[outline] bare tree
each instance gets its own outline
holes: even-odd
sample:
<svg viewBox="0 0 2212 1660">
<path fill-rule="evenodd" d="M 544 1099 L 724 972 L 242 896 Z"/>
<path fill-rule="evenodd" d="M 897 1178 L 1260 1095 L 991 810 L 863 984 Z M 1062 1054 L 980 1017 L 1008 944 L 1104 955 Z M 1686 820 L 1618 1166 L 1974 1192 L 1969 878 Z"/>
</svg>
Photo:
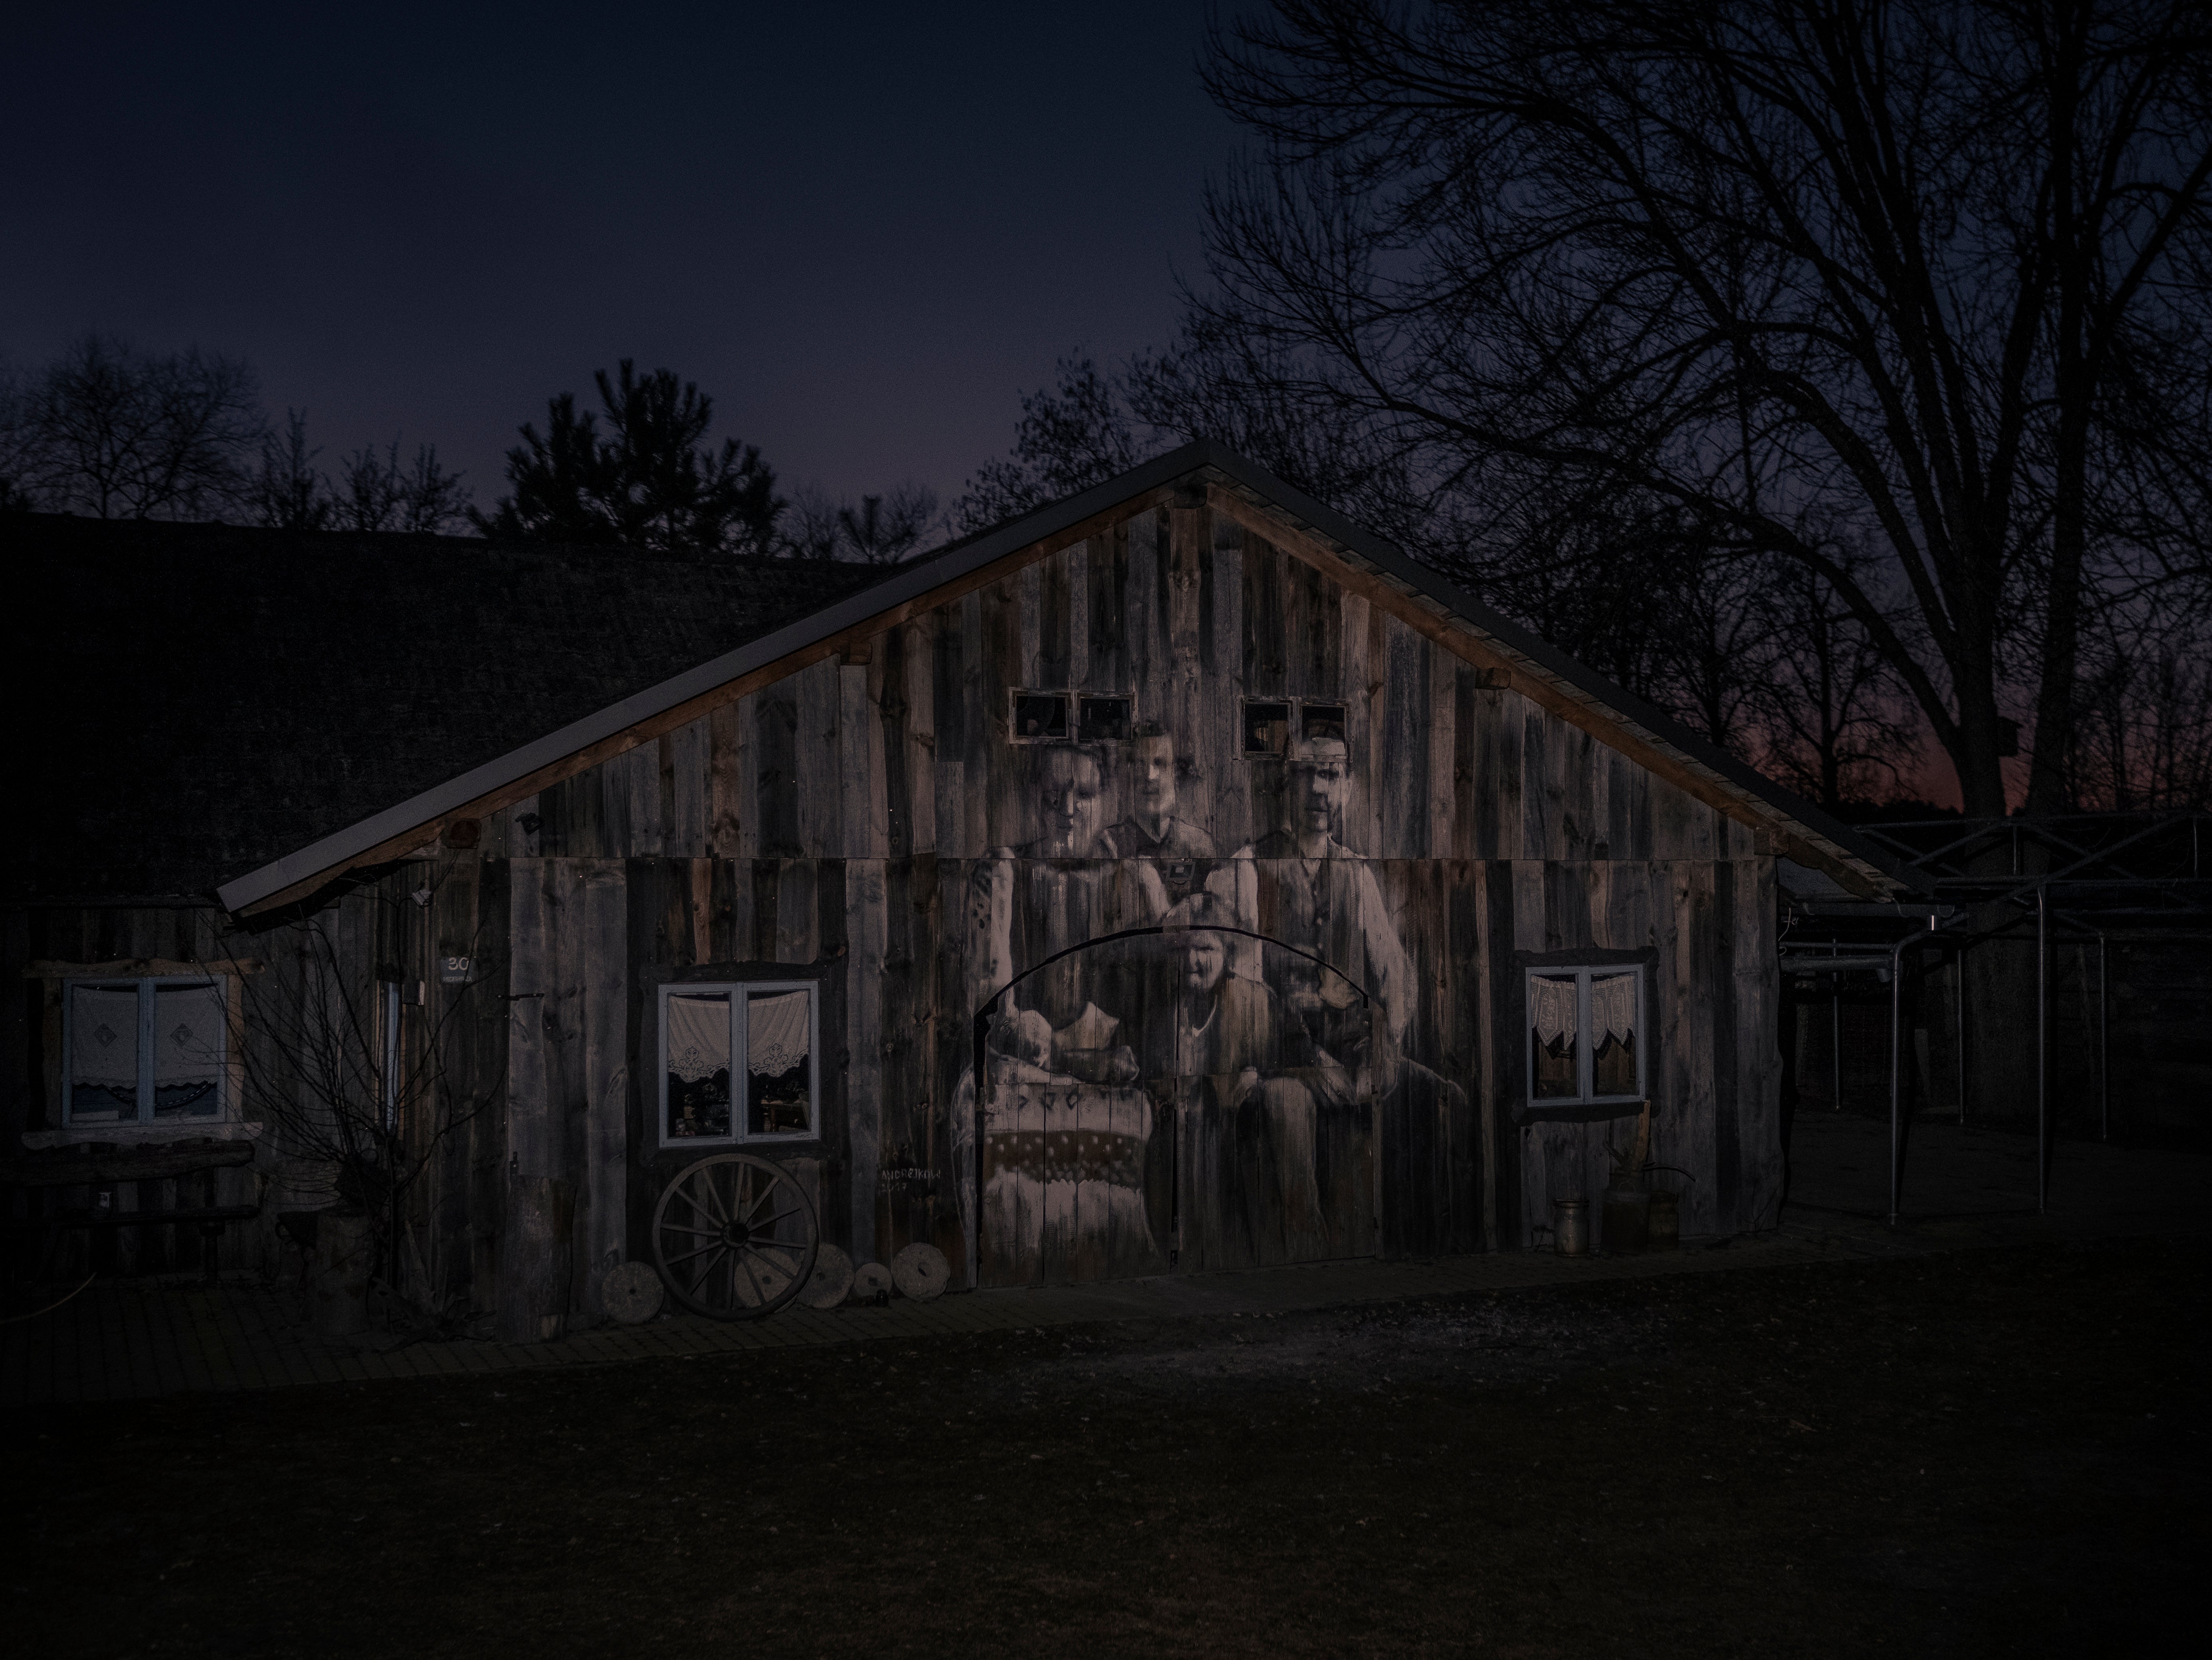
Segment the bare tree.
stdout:
<svg viewBox="0 0 2212 1660">
<path fill-rule="evenodd" d="M 1766 602 L 1778 645 L 1759 684 L 1762 769 L 1832 812 L 1877 802 L 1892 794 L 1916 748 L 1918 733 L 1908 718 L 1894 672 L 1852 615 L 1819 575 L 1795 563 L 1776 570 Z M 1834 556 L 1849 569 L 1863 564 L 1862 556 L 1841 549 Z"/>
<path fill-rule="evenodd" d="M 844 507 L 822 489 L 810 485 L 794 489 L 778 529 L 781 550 L 789 556 L 826 560 L 838 557 L 843 534 L 839 515 Z"/>
<path fill-rule="evenodd" d="M 916 551 L 940 528 L 937 493 L 925 486 L 908 482 L 884 493 L 863 495 L 858 502 L 835 500 L 821 489 L 806 486 L 795 491 L 778 531 L 779 550 L 791 556 L 849 560 L 867 563 L 894 564 Z"/>
<path fill-rule="evenodd" d="M 0 512 L 32 510 L 37 503 L 31 489 L 32 457 L 26 399 L 21 376 L 11 361 L 0 356 Z"/>
<path fill-rule="evenodd" d="M 863 496 L 858 508 L 841 507 L 837 517 L 844 547 L 860 562 L 878 564 L 894 564 L 918 548 L 928 535 L 937 520 L 939 500 L 934 490 L 909 482 L 895 487 L 887 494 Z"/>
<path fill-rule="evenodd" d="M 2212 809 L 2212 637 L 2202 617 L 2185 616 L 2166 623 L 2098 630 L 2088 640 L 2075 745 L 2069 757 L 2068 795 L 2081 804 L 2124 812 Z"/>
<path fill-rule="evenodd" d="M 986 463 L 972 476 L 950 510 L 954 526 L 962 535 L 979 532 L 1122 472 L 1174 442 L 1171 433 L 1133 418 L 1113 375 L 1102 373 L 1090 356 L 1075 356 L 1059 361 L 1056 386 L 1023 396 L 1015 443 L 1007 459 Z"/>
<path fill-rule="evenodd" d="M 329 527 L 337 507 L 331 494 L 328 481 L 313 465 L 320 450 L 308 445 L 305 410 L 287 409 L 283 436 L 264 435 L 260 463 L 248 483 L 247 498 L 255 521 L 262 526 L 295 531 L 318 531 Z"/>
<path fill-rule="evenodd" d="M 372 916 L 325 910 L 264 938 L 265 972 L 238 975 L 243 1001 L 242 1040 L 237 1046 L 246 1116 L 270 1124 L 276 1149 L 308 1177 L 294 1183 L 324 1205 L 350 1205 L 364 1213 L 377 1248 L 377 1276 L 390 1291 L 440 1322 L 453 1311 L 436 1305 L 436 1277 L 420 1228 L 418 1191 L 442 1167 L 445 1150 L 502 1096 L 504 1076 L 474 1076 L 455 1063 L 479 1020 L 504 1018 L 504 1008 L 483 1006 L 486 939 L 471 939 L 465 949 L 477 975 L 470 983 L 401 1004 L 406 1018 L 395 1028 L 388 1022 L 387 989 L 423 983 L 404 968 L 377 965 L 364 949 L 369 936 L 410 937 L 409 910 L 428 910 L 438 876 L 410 901 L 377 891 L 342 902 L 396 912 L 379 931 Z"/>
<path fill-rule="evenodd" d="M 1210 194 L 1207 293 L 1193 296 L 1193 339 L 1285 366 L 1279 396 L 1364 423 L 1369 442 L 1425 487 L 1487 496 L 1508 538 L 1543 517 L 1522 505 L 1617 490 L 1679 506 L 1721 550 L 1793 559 L 1826 583 L 1884 658 L 1952 760 L 1970 814 L 2006 810 L 2000 689 L 2015 675 L 2033 684 L 2044 747 L 2063 747 L 2081 619 L 2132 558 L 2112 453 L 2144 430 L 2161 434 L 2170 477 L 2202 470 L 2203 429 L 2159 416 L 2203 380 L 2212 110 L 2203 14 L 2189 3 L 1866 3 L 1864 0 L 1279 0 L 1271 16 L 1216 34 L 1208 82 L 1267 152 Z M 1881 560 L 1868 575 L 1843 567 L 1809 525 L 1838 520 Z M 1895 622 L 1886 589 L 1910 595 L 1911 628 Z"/>
<path fill-rule="evenodd" d="M 335 521 L 344 529 L 375 532 L 441 533 L 466 524 L 471 493 L 461 475 L 445 471 L 433 444 L 418 444 L 410 461 L 401 461 L 399 438 L 396 437 L 381 451 L 371 444 L 349 454 L 341 470 L 335 494 Z"/>
<path fill-rule="evenodd" d="M 75 342 L 27 386 L 23 418 L 28 491 L 55 506 L 111 518 L 199 518 L 230 509 L 245 498 L 264 429 L 255 375 L 243 362 L 191 350 L 164 355 L 144 352 L 118 338 L 89 332 Z"/>
</svg>

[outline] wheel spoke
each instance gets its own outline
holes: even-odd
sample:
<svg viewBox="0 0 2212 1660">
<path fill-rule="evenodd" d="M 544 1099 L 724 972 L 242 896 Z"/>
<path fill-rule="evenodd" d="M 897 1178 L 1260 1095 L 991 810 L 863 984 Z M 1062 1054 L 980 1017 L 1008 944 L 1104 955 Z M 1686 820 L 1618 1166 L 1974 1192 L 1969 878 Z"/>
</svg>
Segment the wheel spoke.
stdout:
<svg viewBox="0 0 2212 1660">
<path fill-rule="evenodd" d="M 741 1164 L 720 1166 L 717 1171 L 716 1191 L 731 1221 L 735 1223 L 741 1220 L 747 1173 L 746 1167 Z"/>
<path fill-rule="evenodd" d="M 702 1211 L 719 1224 L 726 1225 L 730 1219 L 719 1203 L 720 1195 L 714 1190 L 711 1170 L 698 1172 L 685 1183 L 686 1195 L 696 1210 Z M 696 1188 L 708 1201 L 703 1207 L 696 1197 L 692 1197 L 689 1190 Z"/>
<path fill-rule="evenodd" d="M 708 1244 L 678 1255 L 666 1257 L 663 1260 L 670 1267 L 717 1250 L 726 1249 L 717 1237 Z"/>
<path fill-rule="evenodd" d="M 738 1253 L 736 1257 L 739 1266 L 744 1268 L 747 1278 L 751 1283 L 757 1301 L 754 1306 L 764 1306 L 769 1300 L 769 1297 L 751 1268 L 750 1262 L 743 1253 Z"/>
<path fill-rule="evenodd" d="M 730 1254 L 727 1246 L 717 1245 L 707 1249 L 715 1253 L 690 1280 L 690 1286 L 694 1295 L 703 1295 L 703 1288 L 714 1273 L 716 1263 L 725 1256 Z"/>
<path fill-rule="evenodd" d="M 696 1228 L 676 1223 L 665 1221 L 659 1225 L 663 1231 L 684 1233 L 704 1237 L 719 1238 L 722 1236 L 720 1228 Z"/>
<path fill-rule="evenodd" d="M 778 1182 L 771 1181 L 763 1186 L 744 1214 L 743 1219 L 750 1224 L 753 1216 L 762 1206 L 772 1200 Z"/>
<path fill-rule="evenodd" d="M 762 1222 L 753 1223 L 749 1217 L 745 1225 L 756 1232 L 773 1226 L 782 1220 L 803 1214 L 799 1210 L 795 1208 L 781 1212 Z"/>
</svg>

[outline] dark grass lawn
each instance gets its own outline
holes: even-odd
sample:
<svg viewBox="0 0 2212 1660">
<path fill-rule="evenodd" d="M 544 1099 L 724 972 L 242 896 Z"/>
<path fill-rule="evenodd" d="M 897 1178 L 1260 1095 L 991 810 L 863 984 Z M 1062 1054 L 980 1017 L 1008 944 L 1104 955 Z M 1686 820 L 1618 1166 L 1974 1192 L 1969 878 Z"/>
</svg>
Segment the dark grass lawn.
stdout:
<svg viewBox="0 0 2212 1660">
<path fill-rule="evenodd" d="M 439 1383 L 308 1389 L 58 1411 L 14 1426 L 4 1629 L 15 1655 L 1219 1654 L 1772 1655 L 2154 1653 L 2195 1647 L 2206 1622 L 2204 1247 L 2140 1244 L 1963 1254 L 1888 1264 L 1707 1274 L 1299 1316 L 1066 1329 Z"/>
</svg>

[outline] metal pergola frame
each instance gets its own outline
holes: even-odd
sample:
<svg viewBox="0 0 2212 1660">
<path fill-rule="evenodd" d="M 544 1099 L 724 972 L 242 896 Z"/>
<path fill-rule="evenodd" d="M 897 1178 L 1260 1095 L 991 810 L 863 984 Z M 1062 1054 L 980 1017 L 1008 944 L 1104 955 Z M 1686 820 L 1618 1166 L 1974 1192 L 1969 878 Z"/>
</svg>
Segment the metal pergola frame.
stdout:
<svg viewBox="0 0 2212 1660">
<path fill-rule="evenodd" d="M 2112 939 L 2212 941 L 2212 885 L 2204 860 L 2212 848 L 2212 813 L 2082 814 L 2049 818 L 1942 819 L 1861 826 L 1861 833 L 1895 855 L 1918 878 L 1928 897 L 1923 900 L 1877 903 L 1785 897 L 1780 921 L 1781 967 L 1784 975 L 1875 972 L 1890 985 L 1890 1226 L 1901 1222 L 1905 1145 L 1902 1105 L 1902 972 L 1905 951 L 1935 940 L 1956 954 L 1960 1122 L 1967 1118 L 1964 959 L 1968 950 L 1994 939 L 2015 938 L 2032 923 L 2036 946 L 2037 1210 L 2048 1209 L 2053 1139 L 2050 1094 L 2051 971 L 2053 931 L 2098 943 L 2098 1072 L 2100 1139 L 2110 1139 L 2109 949 Z M 1966 908 L 2008 903 L 2017 913 L 1989 927 L 1957 926 Z M 1892 940 L 1849 941 L 1839 936 L 1887 923 L 1901 930 Z M 1828 924 L 1826 940 L 1791 939 L 1799 921 Z M 1991 854 L 2009 853 L 2008 868 L 1990 872 Z M 1840 1043 L 1834 1043 L 1840 1105 Z"/>
</svg>

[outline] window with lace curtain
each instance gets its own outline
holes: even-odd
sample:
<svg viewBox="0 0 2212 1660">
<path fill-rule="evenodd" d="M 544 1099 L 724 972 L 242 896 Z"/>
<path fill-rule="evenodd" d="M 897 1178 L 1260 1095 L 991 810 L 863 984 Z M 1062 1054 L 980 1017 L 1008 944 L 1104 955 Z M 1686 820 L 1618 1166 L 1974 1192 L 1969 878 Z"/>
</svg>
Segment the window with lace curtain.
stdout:
<svg viewBox="0 0 2212 1660">
<path fill-rule="evenodd" d="M 1575 1105 L 1640 1100 L 1646 1097 L 1644 1027 L 1644 969 L 1639 965 L 1532 968 L 1527 979 L 1528 1099 L 1534 1105 Z"/>
<path fill-rule="evenodd" d="M 808 981 L 714 984 L 684 983 L 665 986 L 660 993 L 660 1141 L 665 1146 L 806 1139 L 818 1134 L 818 1012 L 816 984 Z"/>
<path fill-rule="evenodd" d="M 229 1116 L 223 1081 L 228 1037 L 226 982 L 222 976 L 201 978 L 145 977 L 64 982 L 64 1047 L 70 1063 L 63 1110 L 68 1125 L 183 1123 Z"/>
</svg>

